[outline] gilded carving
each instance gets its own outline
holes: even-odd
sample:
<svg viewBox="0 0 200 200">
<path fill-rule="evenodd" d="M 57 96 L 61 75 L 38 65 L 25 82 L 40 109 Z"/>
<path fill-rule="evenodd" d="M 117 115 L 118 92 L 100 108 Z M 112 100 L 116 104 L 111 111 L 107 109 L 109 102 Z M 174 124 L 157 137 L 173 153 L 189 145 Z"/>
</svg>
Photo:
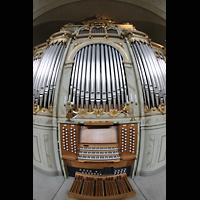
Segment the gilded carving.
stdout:
<svg viewBox="0 0 200 200">
<path fill-rule="evenodd" d="M 95 110 L 91 113 L 94 114 L 98 117 L 99 117 L 103 114 L 105 113 L 103 108 L 101 109 L 94 109 L 96 108 L 92 109 Z"/>
<path fill-rule="evenodd" d="M 49 109 L 45 108 L 41 108 L 40 110 L 40 106 L 36 104 L 33 105 L 33 114 L 35 115 L 38 113 L 36 112 L 49 113 L 53 113 L 53 102 L 52 102 L 49 107 Z"/>
<path fill-rule="evenodd" d="M 166 114 L 166 104 L 163 103 L 158 106 L 159 111 L 163 114 Z"/>
<path fill-rule="evenodd" d="M 89 114 L 88 109 L 83 109 L 79 108 L 77 114 L 78 114 L 83 117 L 84 116 L 88 114 L 88 112 Z"/>
<path fill-rule="evenodd" d="M 116 109 L 110 109 L 109 113 L 107 114 L 110 115 L 112 117 L 117 117 L 120 113 L 121 115 L 121 111 L 119 111 Z"/>
<path fill-rule="evenodd" d="M 97 116 L 98 117 L 99 117 L 104 114 L 107 114 L 112 117 L 116 117 L 122 113 L 126 116 L 128 115 L 126 114 L 130 114 L 130 106 L 129 102 L 127 105 L 126 102 L 122 110 L 112 109 L 109 110 L 109 112 L 104 112 L 104 109 L 103 108 L 99 109 L 94 108 L 92 112 L 88 112 L 88 109 L 83 109 L 79 108 L 78 111 L 75 111 L 74 108 L 73 103 L 67 101 L 66 116 L 68 119 L 69 120 L 73 117 L 78 114 L 82 117 L 84 117 L 86 115 L 91 115 L 93 114 Z"/>
<path fill-rule="evenodd" d="M 144 106 L 145 113 L 162 112 L 160 113 L 165 114 L 166 114 L 166 104 L 162 103 L 157 107 L 159 108 L 153 107 L 150 108 L 150 110 L 145 102 L 145 108 Z"/>
<path fill-rule="evenodd" d="M 33 114 L 35 115 L 40 109 L 39 105 L 35 104 L 33 106 Z"/>
</svg>

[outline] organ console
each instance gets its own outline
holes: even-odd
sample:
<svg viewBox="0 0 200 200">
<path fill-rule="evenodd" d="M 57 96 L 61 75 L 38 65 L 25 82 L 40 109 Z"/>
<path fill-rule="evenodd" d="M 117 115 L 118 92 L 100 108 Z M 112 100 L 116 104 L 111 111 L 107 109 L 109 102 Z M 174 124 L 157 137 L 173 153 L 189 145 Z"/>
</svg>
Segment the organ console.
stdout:
<svg viewBox="0 0 200 200">
<path fill-rule="evenodd" d="M 136 157 L 137 143 L 137 123 L 133 123 L 115 124 L 111 121 L 97 122 L 86 122 L 82 124 L 60 123 L 60 132 L 62 156 L 68 171 L 68 175 L 75 176 L 75 172 L 80 171 L 85 174 L 96 174 L 101 175 L 106 174 L 106 169 L 110 168 L 111 171 L 109 173 L 113 174 L 125 173 L 129 174 L 130 169 Z"/>
</svg>

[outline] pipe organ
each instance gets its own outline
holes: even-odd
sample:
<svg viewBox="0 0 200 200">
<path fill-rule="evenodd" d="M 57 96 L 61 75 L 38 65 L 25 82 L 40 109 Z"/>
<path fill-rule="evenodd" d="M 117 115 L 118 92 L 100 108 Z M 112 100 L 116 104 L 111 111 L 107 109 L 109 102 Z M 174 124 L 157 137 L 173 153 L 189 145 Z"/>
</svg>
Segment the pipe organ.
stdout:
<svg viewBox="0 0 200 200">
<path fill-rule="evenodd" d="M 57 170 L 65 176 L 76 176 L 69 195 L 74 196 L 84 194 L 92 194 L 94 199 L 95 192 L 108 195 L 106 187 L 102 190 L 100 184 L 107 184 L 114 188 L 112 195 L 120 195 L 124 192 L 128 195 L 135 193 L 129 186 L 125 175 L 133 177 L 138 171 L 164 165 L 165 161 L 165 132 L 161 125 L 165 124 L 166 104 L 166 59 L 164 54 L 165 50 L 163 46 L 153 42 L 146 34 L 135 29 L 134 25 L 126 24 L 115 24 L 112 20 L 102 19 L 94 19 L 82 22 L 82 25 L 68 24 L 63 26 L 59 32 L 53 34 L 46 42 L 35 47 L 33 51 L 33 98 L 34 130 L 34 164 L 39 168 L 46 169 L 50 171 Z M 96 185 L 93 192 L 88 188 L 90 184 Z M 159 122 L 156 132 L 152 132 L 157 121 Z M 154 144 L 160 147 L 156 153 L 156 148 L 149 148 Z M 145 122 L 149 123 L 146 129 Z M 44 149 L 40 149 L 43 143 Z M 108 174 L 111 178 L 105 178 Z"/>
</svg>

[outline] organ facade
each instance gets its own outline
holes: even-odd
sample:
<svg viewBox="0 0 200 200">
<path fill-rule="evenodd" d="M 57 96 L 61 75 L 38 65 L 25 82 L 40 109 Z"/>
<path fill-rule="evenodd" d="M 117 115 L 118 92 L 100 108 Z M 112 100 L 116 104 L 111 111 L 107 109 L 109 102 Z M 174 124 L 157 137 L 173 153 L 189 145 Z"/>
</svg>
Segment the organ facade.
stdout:
<svg viewBox="0 0 200 200">
<path fill-rule="evenodd" d="M 46 42 L 33 48 L 33 164 L 36 169 L 46 174 L 51 175 L 75 176 L 76 172 L 85 174 L 102 176 L 106 174 L 120 175 L 125 173 L 133 178 L 134 175 L 150 175 L 164 168 L 166 163 L 166 65 L 165 48 L 151 40 L 146 33 L 139 31 L 131 24 L 115 24 L 112 20 L 104 19 L 96 19 L 83 21 L 81 25 L 67 24 L 62 27 L 59 32 L 52 34 Z"/>
</svg>

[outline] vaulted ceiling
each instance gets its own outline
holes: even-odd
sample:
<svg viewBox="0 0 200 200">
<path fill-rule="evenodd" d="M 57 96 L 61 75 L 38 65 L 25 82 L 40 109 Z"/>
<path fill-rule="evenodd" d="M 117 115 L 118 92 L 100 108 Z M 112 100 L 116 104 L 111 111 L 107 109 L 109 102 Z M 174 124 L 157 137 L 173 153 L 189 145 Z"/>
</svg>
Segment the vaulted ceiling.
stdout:
<svg viewBox="0 0 200 200">
<path fill-rule="evenodd" d="M 145 32 L 153 41 L 166 46 L 166 0 L 33 0 L 33 46 L 37 45 L 44 42 L 48 39 L 50 35 L 60 30 L 60 29 L 64 24 L 71 23 L 79 24 L 86 19 L 94 17 L 100 17 L 113 20 L 117 23 L 124 23 L 128 22 L 134 25 L 136 29 Z"/>
</svg>

